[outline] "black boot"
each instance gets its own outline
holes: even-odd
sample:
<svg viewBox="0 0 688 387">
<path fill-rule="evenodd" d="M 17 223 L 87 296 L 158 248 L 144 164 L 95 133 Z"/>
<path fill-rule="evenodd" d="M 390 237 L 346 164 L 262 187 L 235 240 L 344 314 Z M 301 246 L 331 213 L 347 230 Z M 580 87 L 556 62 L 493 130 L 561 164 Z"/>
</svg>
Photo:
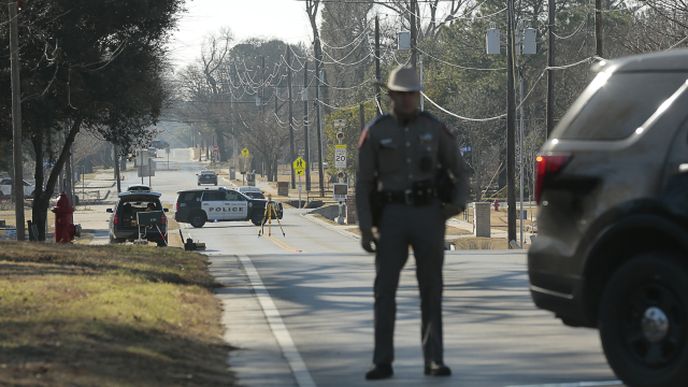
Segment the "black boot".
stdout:
<svg viewBox="0 0 688 387">
<path fill-rule="evenodd" d="M 442 363 L 431 362 L 425 366 L 424 373 L 425 375 L 438 376 L 451 376 L 451 370 L 449 367 Z"/>
<path fill-rule="evenodd" d="M 392 377 L 393 373 L 393 367 L 389 364 L 377 364 L 367 372 L 365 376 L 366 380 L 377 380 L 384 379 Z"/>
</svg>

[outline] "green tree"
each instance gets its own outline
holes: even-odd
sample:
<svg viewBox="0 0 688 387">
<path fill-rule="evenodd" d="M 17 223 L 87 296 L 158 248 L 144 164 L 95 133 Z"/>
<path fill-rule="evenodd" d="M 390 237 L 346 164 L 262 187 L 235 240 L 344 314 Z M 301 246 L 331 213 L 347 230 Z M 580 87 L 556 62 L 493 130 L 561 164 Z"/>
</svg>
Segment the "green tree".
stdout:
<svg viewBox="0 0 688 387">
<path fill-rule="evenodd" d="M 177 16 L 182 10 L 183 0 L 124 0 L 104 2 L 85 0 L 32 0 L 26 4 L 20 15 L 20 29 L 22 78 L 23 126 L 34 151 L 36 190 L 33 204 L 32 217 L 39 230 L 38 238 L 43 240 L 49 200 L 53 195 L 58 178 L 77 133 L 84 128 L 101 134 L 106 139 L 128 145 L 144 136 L 146 128 L 157 119 L 165 96 L 160 74 L 165 68 L 164 45 Z M 0 57 L 7 57 L 6 23 L 0 26 Z M 57 150 L 54 165 L 46 180 L 42 167 L 57 146 L 61 148 Z M 9 113 L 10 100 L 6 92 L 0 98 L 0 112 Z M 10 90 L 6 78 L 0 79 L 0 88 Z M 6 20 L 7 12 L 0 7 L 0 20 Z M 52 141 L 60 131 L 63 135 L 61 142 Z"/>
</svg>

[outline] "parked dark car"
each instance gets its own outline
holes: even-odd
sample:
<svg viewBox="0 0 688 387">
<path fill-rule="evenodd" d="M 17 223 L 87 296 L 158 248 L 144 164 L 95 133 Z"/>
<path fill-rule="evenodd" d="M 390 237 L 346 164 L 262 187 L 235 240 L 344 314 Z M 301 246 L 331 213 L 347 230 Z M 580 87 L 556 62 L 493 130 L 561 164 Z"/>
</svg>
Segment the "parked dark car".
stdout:
<svg viewBox="0 0 688 387">
<path fill-rule="evenodd" d="M 561 120 L 537 158 L 535 195 L 540 206 L 537 220 L 539 232 L 527 254 L 531 294 L 536 306 L 553 312 L 568 325 L 598 328 L 606 357 L 612 369 L 626 385 L 637 387 L 660 386 L 688 386 L 688 109 L 688 50 L 677 50 L 616 60 L 607 63 Z"/>
<path fill-rule="evenodd" d="M 179 191 L 176 206 L 175 221 L 182 223 L 188 223 L 195 227 L 202 227 L 208 221 L 249 221 L 259 226 L 264 217 L 267 200 L 251 198 L 236 190 L 220 187 L 211 189 L 198 189 Z M 271 218 L 283 219 L 283 209 L 281 204 L 275 202 L 276 216 L 271 214 Z"/>
<path fill-rule="evenodd" d="M 214 171 L 204 170 L 205 171 L 201 171 L 198 175 L 198 178 L 197 185 L 201 185 L 210 184 L 217 186 L 218 182 L 218 178 L 217 175 Z"/>
<path fill-rule="evenodd" d="M 260 188 L 253 186 L 240 186 L 235 189 L 247 196 L 256 199 L 266 199 L 265 195 L 264 195 L 262 190 Z"/>
<path fill-rule="evenodd" d="M 132 184 L 127 187 L 127 191 L 133 192 L 150 191 L 150 187 L 148 185 L 138 184 Z"/>
<path fill-rule="evenodd" d="M 109 233 L 110 243 L 122 243 L 128 241 L 133 241 L 139 238 L 139 231 L 141 238 L 155 243 L 159 246 L 166 246 L 168 241 L 167 234 L 167 218 L 165 214 L 168 210 L 163 208 L 160 199 L 161 194 L 157 192 L 147 191 L 127 191 L 118 194 L 118 201 L 114 207 L 107 209 L 107 212 L 112 214 L 109 223 Z M 142 224 L 137 223 L 140 220 Z"/>
</svg>

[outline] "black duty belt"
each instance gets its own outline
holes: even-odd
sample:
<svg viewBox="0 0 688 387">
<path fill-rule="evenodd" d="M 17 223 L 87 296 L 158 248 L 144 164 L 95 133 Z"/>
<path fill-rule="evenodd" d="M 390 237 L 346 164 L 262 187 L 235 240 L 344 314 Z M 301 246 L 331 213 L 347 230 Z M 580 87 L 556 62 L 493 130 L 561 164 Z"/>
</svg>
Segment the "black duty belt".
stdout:
<svg viewBox="0 0 688 387">
<path fill-rule="evenodd" d="M 403 191 L 382 191 L 378 192 L 379 201 L 383 204 L 403 204 L 413 206 L 422 206 L 431 204 L 436 196 L 436 190 L 432 187 L 426 187 L 428 188 L 414 190 L 410 189 Z"/>
</svg>

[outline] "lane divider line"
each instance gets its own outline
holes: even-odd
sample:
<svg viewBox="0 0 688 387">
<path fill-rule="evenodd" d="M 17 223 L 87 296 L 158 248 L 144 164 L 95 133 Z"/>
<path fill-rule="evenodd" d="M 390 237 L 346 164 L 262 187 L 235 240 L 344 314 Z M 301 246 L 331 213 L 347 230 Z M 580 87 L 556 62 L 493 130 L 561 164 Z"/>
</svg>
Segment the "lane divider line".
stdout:
<svg viewBox="0 0 688 387">
<path fill-rule="evenodd" d="M 311 376 L 282 318 L 267 289 L 264 285 L 259 274 L 249 257 L 244 255 L 240 255 L 239 259 L 247 275 L 272 332 L 279 345 L 299 387 L 317 387 Z"/>
<path fill-rule="evenodd" d="M 591 387 L 614 386 L 623 386 L 621 381 L 616 380 L 614 381 L 600 381 L 592 382 L 594 381 L 575 382 L 555 384 L 549 384 L 527 385 L 517 385 L 505 386 L 508 387 Z"/>
<path fill-rule="evenodd" d="M 297 249 L 299 248 L 294 247 L 280 239 L 279 238 L 281 237 L 275 236 L 267 236 L 266 238 L 268 239 L 274 244 L 278 247 L 288 252 L 295 253 L 301 253 L 304 251 L 301 249 Z"/>
</svg>

